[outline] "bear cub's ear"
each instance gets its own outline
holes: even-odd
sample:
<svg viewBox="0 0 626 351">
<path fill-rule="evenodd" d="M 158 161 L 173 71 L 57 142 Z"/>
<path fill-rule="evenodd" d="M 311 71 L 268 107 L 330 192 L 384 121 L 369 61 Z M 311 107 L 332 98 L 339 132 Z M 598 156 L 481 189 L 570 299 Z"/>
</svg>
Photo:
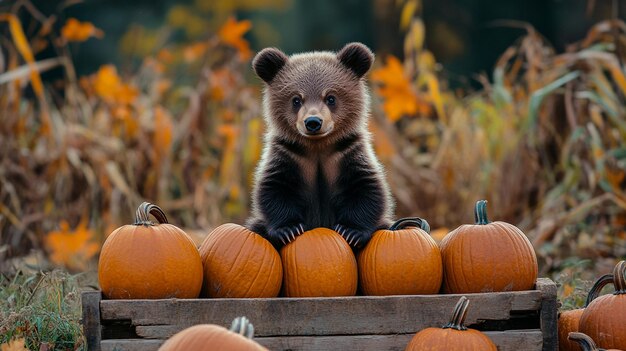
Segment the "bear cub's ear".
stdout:
<svg viewBox="0 0 626 351">
<path fill-rule="evenodd" d="M 365 75 L 371 67 L 374 61 L 374 55 L 368 47 L 360 43 L 355 42 L 345 45 L 337 54 L 338 60 L 345 66 L 351 70 L 359 78 Z"/>
<path fill-rule="evenodd" d="M 255 72 L 262 80 L 269 84 L 274 78 L 280 70 L 287 62 L 288 58 L 283 52 L 275 48 L 265 48 L 256 55 L 252 62 L 252 65 Z"/>
</svg>

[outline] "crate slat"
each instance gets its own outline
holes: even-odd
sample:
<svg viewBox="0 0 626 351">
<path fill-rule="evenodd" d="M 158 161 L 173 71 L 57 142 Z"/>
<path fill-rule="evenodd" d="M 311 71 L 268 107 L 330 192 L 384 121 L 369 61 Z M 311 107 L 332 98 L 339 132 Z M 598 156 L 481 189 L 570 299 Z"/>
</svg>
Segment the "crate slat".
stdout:
<svg viewBox="0 0 626 351">
<path fill-rule="evenodd" d="M 156 351 L 163 344 L 165 340 L 153 340 L 131 339 L 110 339 L 108 340 L 102 340 L 99 350 L 104 351 Z"/>
<path fill-rule="evenodd" d="M 89 351 L 131 350 L 146 351 L 156 350 L 166 338 L 191 325 L 209 323 L 228 326 L 234 317 L 244 315 L 254 323 L 258 342 L 273 350 L 301 350 L 305 351 L 338 350 L 402 350 L 416 331 L 431 326 L 440 326 L 448 322 L 452 310 L 461 295 L 434 295 L 370 297 L 366 296 L 327 298 L 226 299 L 102 300 L 100 291 L 83 292 L 83 323 Z M 557 315 L 556 285 L 551 280 L 539 278 L 533 291 L 472 294 L 464 294 L 471 300 L 466 324 L 479 326 L 494 340 L 500 351 L 537 350 L 554 350 L 558 348 L 556 331 Z"/>
<path fill-rule="evenodd" d="M 550 351 L 558 349 L 558 337 L 557 326 L 558 320 L 557 311 L 558 309 L 556 295 L 557 297 L 557 288 L 555 283 L 548 279 L 542 278 L 537 280 L 536 289 L 540 291 L 542 296 L 540 315 L 540 327 L 543 333 L 543 351 Z"/>
<path fill-rule="evenodd" d="M 142 328 L 145 337 L 154 337 L 157 330 L 169 331 L 203 323 L 212 323 L 220 325 L 228 325 L 237 316 L 244 315 L 254 322 L 256 335 L 261 336 L 291 336 L 412 333 L 425 327 L 442 325 L 448 322 L 452 310 L 461 295 L 414 295 L 408 296 L 315 298 L 239 299 L 209 299 L 125 300 L 102 300 L 100 304 L 102 320 L 130 320 L 134 326 L 159 326 L 155 328 Z M 466 294 L 470 300 L 470 307 L 466 321 L 467 325 L 475 324 L 480 320 L 509 320 L 511 311 L 532 311 L 540 309 L 541 301 L 541 291 L 533 291 L 472 294 Z"/>
<path fill-rule="evenodd" d="M 293 350 L 306 351 L 325 350 L 329 351 L 336 350 L 355 350 L 400 351 L 404 350 L 414 334 L 398 334 L 396 335 L 359 335 L 337 336 L 303 336 L 281 337 L 270 337 L 254 338 L 258 343 L 273 351 L 286 351 Z M 498 351 L 540 350 L 543 337 L 541 331 L 537 330 L 528 331 L 524 330 L 485 332 L 498 347 Z M 111 351 L 115 350 L 122 351 L 156 351 L 164 341 L 158 339 L 148 340 L 126 339 L 102 340 L 102 351 Z"/>
<path fill-rule="evenodd" d="M 100 291 L 85 291 L 82 295 L 82 319 L 83 331 L 86 339 L 87 349 L 90 350 L 99 350 L 101 339 L 101 322 L 100 307 L 101 295 Z"/>
</svg>

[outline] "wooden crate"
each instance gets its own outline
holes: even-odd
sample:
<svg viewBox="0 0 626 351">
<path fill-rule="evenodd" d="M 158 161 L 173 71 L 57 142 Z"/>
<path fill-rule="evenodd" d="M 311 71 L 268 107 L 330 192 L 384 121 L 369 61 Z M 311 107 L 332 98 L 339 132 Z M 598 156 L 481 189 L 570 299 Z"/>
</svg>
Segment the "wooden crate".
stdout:
<svg viewBox="0 0 626 351">
<path fill-rule="evenodd" d="M 324 298 L 215 299 L 114 300 L 102 300 L 100 291 L 87 291 L 82 294 L 83 324 L 89 350 L 118 351 L 129 350 L 140 351 L 157 350 L 164 340 L 180 330 L 196 324 L 209 323 L 228 326 L 235 317 L 244 315 L 255 325 L 255 340 L 271 350 L 403 350 L 415 332 L 430 326 L 440 327 L 448 322 L 454 306 L 461 295 L 414 295 L 373 297 L 367 296 Z M 465 294 L 471 302 L 465 325 L 485 331 L 498 346 L 498 350 L 557 350 L 557 316 L 556 285 L 551 280 L 540 278 L 536 285 L 536 290 L 513 292 Z"/>
</svg>

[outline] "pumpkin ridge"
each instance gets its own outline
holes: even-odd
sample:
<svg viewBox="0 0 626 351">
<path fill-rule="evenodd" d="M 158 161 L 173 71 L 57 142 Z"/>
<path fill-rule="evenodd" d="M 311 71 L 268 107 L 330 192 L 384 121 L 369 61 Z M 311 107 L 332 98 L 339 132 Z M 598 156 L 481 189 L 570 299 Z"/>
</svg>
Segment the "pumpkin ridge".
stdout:
<svg viewBox="0 0 626 351">
<path fill-rule="evenodd" d="M 493 223 L 501 230 L 505 230 L 509 235 L 505 234 L 508 243 L 507 246 L 512 248 L 514 253 L 515 252 L 521 253 L 525 255 L 525 250 L 521 250 L 515 237 L 518 233 L 515 231 L 511 232 L 511 229 L 505 226 L 498 222 Z M 515 275 L 521 275 L 526 276 L 526 271 L 524 265 L 515 262 L 512 267 L 507 268 L 514 271 Z M 516 281 L 511 281 L 508 275 L 505 276 L 509 279 L 506 285 L 503 286 L 504 290 L 516 290 Z M 510 288 L 506 288 L 510 286 Z"/>
<path fill-rule="evenodd" d="M 279 284 L 280 284 L 279 289 L 278 288 L 279 292 L 282 287 L 282 277 L 283 271 L 282 262 L 280 259 L 276 260 L 275 257 L 276 256 L 272 257 L 274 255 L 269 255 L 272 262 L 272 266 L 270 268 L 270 272 L 274 272 L 277 264 L 277 262 L 280 266 L 281 278 Z M 267 288 L 270 281 L 270 279 L 267 279 L 264 286 L 262 291 L 265 294 Z M 273 250 L 273 245 L 272 248 Z"/>
<path fill-rule="evenodd" d="M 294 283 L 295 290 L 298 294 L 302 294 L 301 289 L 300 282 L 298 278 L 298 267 L 296 263 L 297 263 L 298 251 L 297 252 L 298 247 L 297 246 L 292 248 L 293 252 L 290 256 L 290 262 L 289 266 L 293 267 L 295 268 L 291 270 L 291 275 L 292 274 L 294 279 L 292 279 L 295 284 Z M 291 295 L 293 294 L 289 294 L 287 295 Z"/>
<path fill-rule="evenodd" d="M 374 246 L 374 250 L 371 252 L 368 251 L 367 253 L 369 257 L 366 257 L 365 260 L 371 260 L 374 269 L 372 270 L 374 281 L 378 286 L 379 282 L 379 275 L 378 266 L 376 263 L 378 260 L 377 250 L 380 243 L 379 234 L 372 238 L 372 239 Z M 363 275 L 367 276 L 366 272 L 364 271 Z M 365 293 L 368 294 L 368 292 Z"/>
<path fill-rule="evenodd" d="M 460 252 L 467 252 L 465 251 L 471 252 L 472 242 L 471 238 L 468 235 L 467 238 L 462 238 L 461 243 Z M 471 281 L 467 279 L 466 274 L 471 274 L 467 271 L 461 268 L 462 278 L 463 276 L 463 282 Z M 474 260 L 473 255 L 468 255 L 469 265 L 471 267 L 475 266 L 473 260 Z M 460 266 L 453 266 L 458 268 L 458 267 L 462 268 L 462 266 L 466 264 L 460 254 L 459 256 Z M 468 290 L 467 282 L 466 284 L 465 282 L 463 290 Z M 464 249 L 467 244 L 468 249 Z M 458 286 L 458 283 L 454 284 Z"/>
<path fill-rule="evenodd" d="M 267 254 L 267 253 L 264 249 L 263 254 L 263 258 L 261 267 L 265 267 L 267 265 L 266 260 L 266 259 L 271 261 L 268 262 L 271 264 L 271 269 L 268 273 L 273 272 L 274 265 L 274 261 L 273 261 L 271 256 Z M 265 294 L 266 290 L 271 278 L 272 278 L 271 274 L 269 275 L 268 275 L 264 282 L 264 283 L 260 293 Z M 256 281 L 260 273 L 261 269 L 259 269 L 256 276 L 255 277 L 254 281 Z"/>
<path fill-rule="evenodd" d="M 249 235 L 246 235 L 245 239 L 242 241 L 240 245 L 238 245 L 238 252 L 234 259 L 232 264 L 231 264 L 227 273 L 229 276 L 235 266 L 238 266 L 238 260 L 241 255 L 246 244 L 250 237 Z"/>
<path fill-rule="evenodd" d="M 246 290 L 245 295 L 247 296 L 250 291 L 254 286 L 256 284 L 254 284 L 257 280 L 258 279 L 262 269 L 260 268 L 258 269 L 257 269 L 254 277 L 251 281 Z M 265 267 L 265 263 L 267 255 L 263 254 L 262 261 L 260 267 Z M 270 279 L 267 279 L 266 278 L 264 288 L 269 280 Z M 246 266 L 243 267 L 247 267 L 247 263 L 246 261 Z"/>
</svg>

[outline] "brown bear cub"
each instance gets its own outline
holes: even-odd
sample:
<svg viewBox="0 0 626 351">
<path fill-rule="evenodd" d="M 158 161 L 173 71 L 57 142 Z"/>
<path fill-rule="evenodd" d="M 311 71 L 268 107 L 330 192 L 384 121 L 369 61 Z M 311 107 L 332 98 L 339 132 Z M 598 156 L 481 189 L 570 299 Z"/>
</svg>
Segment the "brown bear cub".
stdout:
<svg viewBox="0 0 626 351">
<path fill-rule="evenodd" d="M 257 169 L 252 199 L 252 217 L 248 219 L 247 227 L 268 239 L 277 247 L 287 244 L 305 231 L 319 227 L 331 228 L 340 233 L 352 247 L 358 248 L 366 244 L 375 230 L 388 227 L 393 209 L 393 203 L 382 167 L 374 154 L 368 129 L 369 97 L 364 76 L 370 69 L 374 60 L 374 54 L 362 43 L 350 43 L 338 52 L 313 52 L 288 56 L 276 48 L 267 48 L 258 53 L 252 63 L 255 72 L 265 83 L 263 106 L 267 129 L 263 153 Z"/>
</svg>

